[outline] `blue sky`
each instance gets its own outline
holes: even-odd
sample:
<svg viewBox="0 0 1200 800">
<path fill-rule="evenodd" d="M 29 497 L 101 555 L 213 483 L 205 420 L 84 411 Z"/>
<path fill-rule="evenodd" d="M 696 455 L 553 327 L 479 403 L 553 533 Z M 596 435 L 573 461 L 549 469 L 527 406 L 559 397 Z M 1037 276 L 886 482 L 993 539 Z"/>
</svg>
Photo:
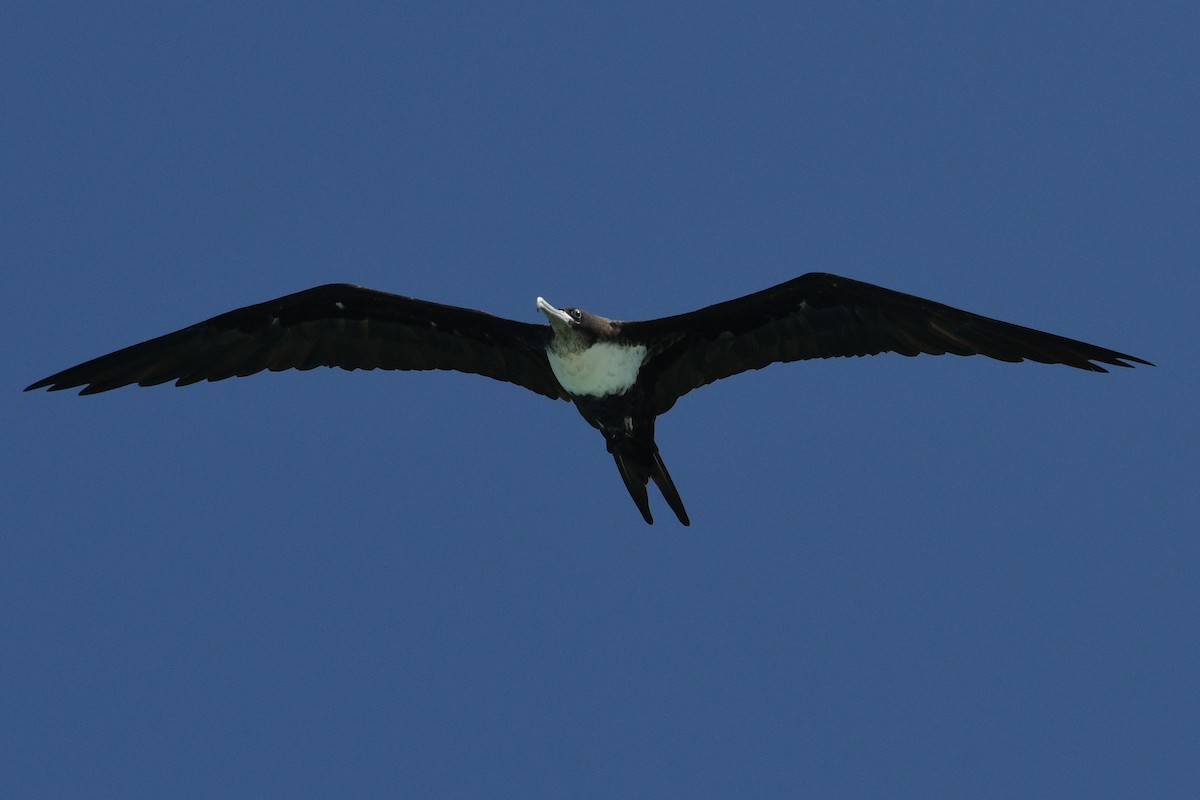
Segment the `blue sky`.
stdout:
<svg viewBox="0 0 1200 800">
<path fill-rule="evenodd" d="M 15 797 L 1069 797 L 1196 797 L 1200 715 L 1196 305 L 1200 251 L 1198 11 L 1186 3 L 456 4 L 15 3 L 0 13 L 4 364 L 0 577 L 1 795 Z M 127 389 L 89 398 L 19 391 L 62 367 L 237 307 L 329 281 L 346 281 L 536 322 L 535 296 L 626 320 L 662 316 L 748 293 L 812 270 L 832 271 L 1135 354 L 1160 365 L 1108 375 L 980 359 L 883 357 L 773 367 L 693 392 L 658 422 L 658 441 L 695 524 L 682 529 L 655 495 L 656 526 L 643 525 L 598 437 L 569 406 L 478 377 L 439 373 L 290 373 L 181 388 Z"/>
</svg>

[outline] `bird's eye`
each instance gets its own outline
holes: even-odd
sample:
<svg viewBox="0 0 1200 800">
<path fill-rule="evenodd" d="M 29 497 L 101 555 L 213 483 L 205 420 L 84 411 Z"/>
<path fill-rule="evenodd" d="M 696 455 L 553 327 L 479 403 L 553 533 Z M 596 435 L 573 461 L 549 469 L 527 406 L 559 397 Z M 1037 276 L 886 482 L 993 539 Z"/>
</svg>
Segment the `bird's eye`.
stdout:
<svg viewBox="0 0 1200 800">
<path fill-rule="evenodd" d="M 577 320 L 581 319 L 581 313 L 579 309 L 574 309 L 570 312 L 572 317 Z"/>
</svg>

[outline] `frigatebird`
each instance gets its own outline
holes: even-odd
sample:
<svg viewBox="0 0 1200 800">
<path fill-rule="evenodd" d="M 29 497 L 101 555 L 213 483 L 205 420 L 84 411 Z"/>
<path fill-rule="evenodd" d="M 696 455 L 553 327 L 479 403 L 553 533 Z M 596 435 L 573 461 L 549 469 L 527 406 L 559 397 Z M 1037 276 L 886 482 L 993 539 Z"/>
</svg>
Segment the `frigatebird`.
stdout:
<svg viewBox="0 0 1200 800">
<path fill-rule="evenodd" d="M 655 421 L 689 391 L 723 378 L 778 362 L 884 353 L 980 355 L 1007 362 L 1029 360 L 1106 373 L 1104 366 L 1152 365 L 1143 359 L 1057 335 L 993 319 L 859 281 L 824 273 L 811 273 L 762 291 L 684 314 L 639 322 L 614 321 L 574 307 L 556 308 L 539 296 L 536 305 L 550 325 L 537 325 L 347 284 L 323 285 L 236 310 L 86 362 L 37 381 L 25 390 L 82 388 L 80 394 L 95 394 L 131 384 L 150 386 L 174 380 L 177 386 L 249 375 L 263 370 L 310 369 L 321 366 L 347 369 L 454 370 L 510 382 L 550 398 L 571 401 L 585 419 L 603 435 L 625 485 L 646 523 L 653 524 L 646 485 L 652 479 L 683 526 L 691 523 L 654 439 Z"/>
</svg>

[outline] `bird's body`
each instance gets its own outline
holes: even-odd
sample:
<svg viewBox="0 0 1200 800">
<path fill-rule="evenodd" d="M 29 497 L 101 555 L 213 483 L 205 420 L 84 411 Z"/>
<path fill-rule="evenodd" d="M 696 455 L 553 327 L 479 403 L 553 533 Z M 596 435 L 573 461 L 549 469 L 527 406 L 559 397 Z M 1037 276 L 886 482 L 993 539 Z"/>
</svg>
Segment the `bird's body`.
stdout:
<svg viewBox="0 0 1200 800">
<path fill-rule="evenodd" d="M 574 308 L 557 309 L 539 297 L 536 305 L 551 324 L 537 325 L 498 318 L 485 313 L 343 284 L 325 285 L 233 311 L 64 370 L 27 387 L 58 390 L 82 386 L 81 394 L 92 394 L 131 384 L 146 386 L 172 381 L 179 385 L 272 371 L 330 366 L 347 369 L 456 370 L 507 381 L 549 397 L 573 402 L 583 417 L 603 435 L 629 493 L 647 523 L 652 523 L 646 484 L 653 480 L 682 524 L 690 521 L 654 442 L 655 420 L 687 392 L 713 381 L 778 362 L 881 353 L 984 355 L 1004 361 L 1031 360 L 1105 372 L 1101 364 L 1126 367 L 1148 361 L 1090 344 L 985 317 L 862 282 L 823 273 L 811 273 L 766 290 L 681 315 L 639 322 L 618 322 Z"/>
</svg>

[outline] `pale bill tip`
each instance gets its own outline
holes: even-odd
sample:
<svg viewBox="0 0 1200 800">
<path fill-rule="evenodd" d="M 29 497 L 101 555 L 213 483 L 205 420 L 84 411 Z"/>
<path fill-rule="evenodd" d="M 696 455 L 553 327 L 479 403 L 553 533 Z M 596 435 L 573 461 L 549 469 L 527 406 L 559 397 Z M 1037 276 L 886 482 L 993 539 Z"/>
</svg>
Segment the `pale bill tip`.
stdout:
<svg viewBox="0 0 1200 800">
<path fill-rule="evenodd" d="M 567 313 L 554 307 L 539 296 L 537 299 L 537 306 L 539 311 L 543 313 L 552 324 L 560 327 L 572 325 L 572 319 Z"/>
</svg>

